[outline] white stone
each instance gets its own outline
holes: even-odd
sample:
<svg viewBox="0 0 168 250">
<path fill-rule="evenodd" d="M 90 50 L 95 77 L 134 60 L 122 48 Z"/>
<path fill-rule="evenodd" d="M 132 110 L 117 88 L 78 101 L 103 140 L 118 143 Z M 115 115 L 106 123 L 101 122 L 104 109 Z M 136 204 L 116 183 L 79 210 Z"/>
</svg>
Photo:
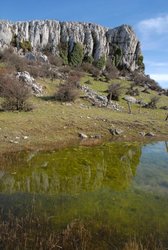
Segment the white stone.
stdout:
<svg viewBox="0 0 168 250">
<path fill-rule="evenodd" d="M 17 73 L 16 77 L 20 80 L 22 80 L 27 86 L 31 88 L 33 93 L 37 95 L 42 93 L 42 86 L 40 86 L 40 85 L 36 83 L 35 79 L 31 76 L 30 76 L 29 72 L 25 71 L 23 72 L 17 72 Z"/>
</svg>

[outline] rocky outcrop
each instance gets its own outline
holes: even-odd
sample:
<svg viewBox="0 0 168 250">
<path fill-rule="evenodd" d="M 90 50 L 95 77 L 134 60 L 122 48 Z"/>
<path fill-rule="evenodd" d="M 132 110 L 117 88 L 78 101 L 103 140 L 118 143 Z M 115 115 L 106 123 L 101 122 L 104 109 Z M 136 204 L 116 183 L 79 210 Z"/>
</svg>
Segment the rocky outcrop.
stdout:
<svg viewBox="0 0 168 250">
<path fill-rule="evenodd" d="M 31 76 L 30 76 L 29 72 L 25 71 L 23 72 L 17 72 L 16 78 L 17 78 L 25 84 L 31 89 L 33 94 L 37 96 L 41 94 L 42 92 L 42 86 L 40 86 L 40 85 L 36 83 L 35 79 Z"/>
<path fill-rule="evenodd" d="M 86 99 L 91 102 L 93 106 L 102 107 L 106 107 L 110 109 L 118 111 L 122 111 L 123 110 L 123 106 L 122 108 L 117 102 L 112 101 L 108 102 L 108 100 L 106 96 L 100 95 L 98 93 L 87 86 L 83 85 L 81 88 L 85 94 L 86 95 L 82 98 Z"/>
<path fill-rule="evenodd" d="M 112 29 L 108 29 L 99 25 L 90 23 L 70 22 L 62 22 L 51 20 L 47 20 L 45 21 L 15 22 L 15 23 L 4 21 L 0 21 L 0 49 L 10 45 L 11 43 L 19 49 L 20 43 L 24 41 L 29 41 L 34 52 L 40 51 L 44 51 L 46 49 L 50 49 L 53 54 L 59 54 L 59 44 L 63 43 L 67 43 L 69 52 L 73 51 L 74 44 L 78 42 L 83 45 L 84 51 L 84 56 L 92 56 L 96 62 L 101 56 L 110 57 L 117 64 L 124 66 L 133 71 L 136 69 L 140 68 L 139 62 L 140 62 L 139 58 L 141 54 L 140 44 L 134 32 L 131 27 L 127 25 L 123 25 L 119 27 Z"/>
</svg>

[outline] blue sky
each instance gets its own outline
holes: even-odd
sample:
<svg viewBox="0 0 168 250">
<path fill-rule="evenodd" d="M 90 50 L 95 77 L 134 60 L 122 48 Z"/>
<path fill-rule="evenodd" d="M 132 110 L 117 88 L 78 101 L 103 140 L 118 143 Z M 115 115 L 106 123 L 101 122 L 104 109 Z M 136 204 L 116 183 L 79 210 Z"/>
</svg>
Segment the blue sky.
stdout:
<svg viewBox="0 0 168 250">
<path fill-rule="evenodd" d="M 140 41 L 144 57 L 144 61 L 146 66 L 146 73 L 159 82 L 164 87 L 168 88 L 168 0 L 128 0 L 130 1 L 122 0 L 86 0 L 82 1 L 76 0 L 31 0 L 27 1 L 19 0 L 8 0 L 4 1 L 2 0 L 1 3 L 0 19 L 11 20 L 11 21 L 39 19 L 54 19 L 64 21 L 82 21 L 98 23 L 104 26 L 112 28 L 124 24 L 132 25 Z"/>
</svg>

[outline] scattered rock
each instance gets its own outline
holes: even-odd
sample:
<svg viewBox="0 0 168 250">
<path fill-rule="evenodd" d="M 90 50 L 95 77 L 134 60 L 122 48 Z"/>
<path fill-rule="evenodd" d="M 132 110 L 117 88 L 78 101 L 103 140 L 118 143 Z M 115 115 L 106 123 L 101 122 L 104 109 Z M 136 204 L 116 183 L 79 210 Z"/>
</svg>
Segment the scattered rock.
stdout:
<svg viewBox="0 0 168 250">
<path fill-rule="evenodd" d="M 96 139 L 101 139 L 102 137 L 103 136 L 98 134 L 93 137 Z"/>
<path fill-rule="evenodd" d="M 25 140 L 29 138 L 28 136 L 23 136 L 24 141 Z"/>
<path fill-rule="evenodd" d="M 37 57 L 38 61 L 42 62 L 43 63 L 48 63 L 49 61 L 47 56 L 41 53 L 41 55 L 40 53 Z"/>
<path fill-rule="evenodd" d="M 140 135 L 144 137 L 146 134 L 145 132 L 139 132 Z"/>
<path fill-rule="evenodd" d="M 151 137 L 155 136 L 155 134 L 151 132 L 149 132 L 144 135 L 146 136 L 151 136 Z"/>
<path fill-rule="evenodd" d="M 42 63 L 48 63 L 49 61 L 47 56 L 42 53 L 37 53 L 39 52 L 33 53 L 34 52 L 29 52 L 25 54 L 25 58 L 30 61 L 34 61 L 32 62 L 38 61 Z"/>
<path fill-rule="evenodd" d="M 139 132 L 140 135 L 144 137 L 147 136 L 151 137 L 150 136 L 152 137 L 156 135 L 155 134 L 151 132 L 146 132 L 148 133 L 141 131 L 143 132 Z"/>
<path fill-rule="evenodd" d="M 83 133 L 80 133 L 78 134 L 81 139 L 87 139 L 89 137 L 87 135 Z"/>
<path fill-rule="evenodd" d="M 87 86 L 84 85 L 81 87 L 84 92 L 85 92 L 85 96 L 84 98 L 88 100 L 92 103 L 92 105 L 99 107 L 105 107 L 118 111 L 122 111 L 123 108 L 116 102 L 110 101 L 112 102 L 108 103 L 108 100 L 106 96 L 99 95 L 97 92 L 91 89 Z"/>
<path fill-rule="evenodd" d="M 10 140 L 9 142 L 11 143 L 18 144 L 19 142 L 18 141 Z"/>
<path fill-rule="evenodd" d="M 121 135 L 123 132 L 123 130 L 114 128 L 110 128 L 109 131 L 112 135 Z"/>
</svg>

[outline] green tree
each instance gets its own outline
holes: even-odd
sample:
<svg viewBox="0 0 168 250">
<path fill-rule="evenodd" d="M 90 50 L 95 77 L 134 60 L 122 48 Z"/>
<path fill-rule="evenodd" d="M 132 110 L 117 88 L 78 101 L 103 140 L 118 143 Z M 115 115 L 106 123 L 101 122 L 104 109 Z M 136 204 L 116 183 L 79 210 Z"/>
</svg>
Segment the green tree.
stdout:
<svg viewBox="0 0 168 250">
<path fill-rule="evenodd" d="M 98 60 L 96 63 L 96 67 L 101 70 L 105 67 L 106 63 L 106 59 L 105 55 L 102 55 Z"/>
<path fill-rule="evenodd" d="M 66 65 L 68 64 L 68 42 L 63 42 L 58 45 L 59 50 L 59 54 L 63 61 L 63 64 Z"/>
<path fill-rule="evenodd" d="M 112 62 L 115 67 L 118 67 L 121 61 L 122 57 L 122 51 L 120 47 L 118 45 L 114 44 L 112 49 L 113 53 L 112 58 Z"/>
<path fill-rule="evenodd" d="M 83 47 L 80 43 L 76 42 L 78 43 L 75 43 L 72 51 L 69 56 L 69 61 L 70 65 L 75 66 L 81 65 L 83 60 L 84 54 Z"/>
<path fill-rule="evenodd" d="M 22 48 L 24 52 L 28 51 L 32 51 L 32 47 L 30 41 L 24 40 L 18 44 L 20 45 L 20 48 Z"/>
</svg>

